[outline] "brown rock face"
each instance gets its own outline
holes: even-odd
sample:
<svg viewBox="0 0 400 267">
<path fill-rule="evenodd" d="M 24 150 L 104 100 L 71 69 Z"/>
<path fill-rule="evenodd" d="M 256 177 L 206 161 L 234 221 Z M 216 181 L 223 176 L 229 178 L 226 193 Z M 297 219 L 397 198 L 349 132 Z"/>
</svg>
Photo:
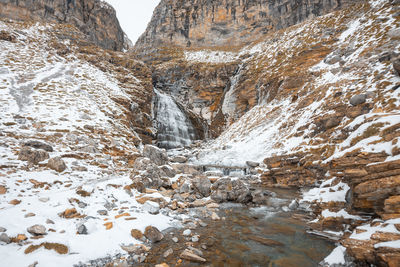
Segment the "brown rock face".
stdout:
<svg viewBox="0 0 400 267">
<path fill-rule="evenodd" d="M 129 42 L 121 28 L 117 19 L 115 10 L 109 5 L 104 2 L 97 0 L 28 0 L 24 1 L 12 0 L 0 0 L 0 17 L 21 20 L 42 20 L 61 23 L 66 23 L 74 25 L 87 35 L 88 39 L 103 48 L 107 49 L 120 51 L 127 46 Z"/>
<path fill-rule="evenodd" d="M 162 0 L 154 12 L 153 17 L 146 31 L 140 38 L 136 44 L 135 49 L 140 50 L 145 54 L 145 50 L 151 47 L 158 47 L 172 45 L 192 47 L 223 46 L 241 46 L 254 40 L 271 31 L 281 29 L 298 23 L 312 17 L 325 14 L 351 1 L 327 0 L 318 0 L 314 1 L 308 0 L 295 1 L 291 0 L 276 1 L 268 0 L 222 0 L 218 1 L 202 0 L 178 1 Z"/>
</svg>

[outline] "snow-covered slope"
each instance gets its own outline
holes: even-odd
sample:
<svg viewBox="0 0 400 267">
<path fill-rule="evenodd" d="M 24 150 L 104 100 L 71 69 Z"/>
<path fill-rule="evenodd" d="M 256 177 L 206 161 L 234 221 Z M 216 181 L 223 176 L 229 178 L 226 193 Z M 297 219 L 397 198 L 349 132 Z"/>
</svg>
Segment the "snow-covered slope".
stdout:
<svg viewBox="0 0 400 267">
<path fill-rule="evenodd" d="M 249 77 L 248 81 L 254 80 L 263 85 L 258 87 L 257 97 L 258 104 L 227 129 L 221 136 L 201 150 L 196 162 L 205 163 L 218 163 L 224 165 L 244 165 L 246 160 L 261 161 L 267 157 L 300 151 L 317 153 L 321 160 L 329 160 L 359 148 L 363 151 L 385 151 L 391 156 L 396 139 L 385 140 L 381 133 L 399 124 L 400 94 L 398 87 L 400 80 L 389 59 L 400 52 L 399 33 L 400 22 L 394 6 L 387 1 L 371 1 L 348 10 L 343 10 L 320 17 L 272 34 L 260 43 L 243 48 L 236 56 L 230 53 L 229 58 L 244 58 L 245 69 L 242 75 Z M 201 52 L 186 52 L 186 60 L 210 62 L 211 57 L 224 63 L 228 58 L 207 51 Z M 350 99 L 355 95 L 367 96 L 365 102 L 355 105 L 350 105 Z M 244 89 L 233 92 L 234 96 L 244 94 L 247 81 L 242 81 Z M 279 85 L 274 88 L 274 80 Z"/>
<path fill-rule="evenodd" d="M 27 266 L 37 261 L 40 266 L 71 266 L 76 263 L 125 252 L 119 245 L 139 243 L 130 234 L 131 229 L 144 230 L 145 226 L 152 225 L 162 230 L 169 226 L 171 219 L 163 215 L 151 215 L 141 209 L 142 205 L 136 201 L 137 191 L 128 192 L 124 187 L 131 184 L 128 168 L 137 154 L 140 140 L 129 124 L 131 111 L 129 103 L 144 101 L 134 96 L 145 95 L 147 90 L 128 68 L 114 65 L 101 58 L 93 64 L 89 62 L 96 53 L 89 54 L 79 38 L 79 32 L 70 26 L 49 24 L 8 22 L 0 21 L 0 31 L 3 38 L 0 43 L 0 225 L 13 243 L 9 244 L 0 243 L 1 266 Z M 19 160 L 18 155 L 26 142 L 33 140 L 51 145 L 50 158 L 61 156 L 67 167 L 65 171 L 58 172 L 47 167 L 47 160 L 34 164 Z M 65 245 L 69 251 L 65 255 L 40 247 L 32 252 L 27 249 L 45 242 L 59 244 L 62 249 Z M 27 233 L 27 228 L 37 224 L 45 226 L 46 234 L 41 239 Z M 77 234 L 78 229 L 83 223 L 87 229 L 88 234 Z M 70 208 L 71 216 L 77 216 L 69 219 L 62 217 L 62 213 Z M 136 108 L 134 115 L 138 116 L 142 113 Z M 121 83 L 119 75 L 123 75 L 125 83 Z M 96 52 L 103 51 L 96 47 Z"/>
</svg>

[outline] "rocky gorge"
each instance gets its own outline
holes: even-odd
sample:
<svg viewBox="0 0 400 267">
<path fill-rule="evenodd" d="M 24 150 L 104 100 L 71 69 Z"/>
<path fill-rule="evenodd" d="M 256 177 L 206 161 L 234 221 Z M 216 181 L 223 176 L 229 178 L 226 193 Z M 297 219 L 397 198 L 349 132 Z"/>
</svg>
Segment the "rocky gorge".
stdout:
<svg viewBox="0 0 400 267">
<path fill-rule="evenodd" d="M 4 266 L 380 266 L 400 266 L 400 165 L 399 161 L 400 97 L 400 2 L 395 0 L 345 1 L 263 1 L 207 1 L 203 0 L 177 1 L 161 0 L 147 29 L 135 46 L 130 48 L 112 7 L 103 1 L 0 1 L 0 255 Z"/>
</svg>

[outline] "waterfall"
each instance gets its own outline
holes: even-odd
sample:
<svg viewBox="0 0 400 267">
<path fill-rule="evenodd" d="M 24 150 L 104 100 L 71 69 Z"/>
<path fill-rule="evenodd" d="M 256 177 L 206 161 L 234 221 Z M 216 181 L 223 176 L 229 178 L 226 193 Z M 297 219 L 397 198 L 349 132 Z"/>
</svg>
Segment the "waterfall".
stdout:
<svg viewBox="0 0 400 267">
<path fill-rule="evenodd" d="M 157 139 L 158 139 L 157 144 L 160 147 L 168 149 L 180 147 L 190 145 L 196 137 L 196 131 L 193 126 L 191 122 L 180 108 L 172 97 L 155 89 L 155 105 L 154 116 L 157 124 L 156 126 L 158 130 Z"/>
</svg>

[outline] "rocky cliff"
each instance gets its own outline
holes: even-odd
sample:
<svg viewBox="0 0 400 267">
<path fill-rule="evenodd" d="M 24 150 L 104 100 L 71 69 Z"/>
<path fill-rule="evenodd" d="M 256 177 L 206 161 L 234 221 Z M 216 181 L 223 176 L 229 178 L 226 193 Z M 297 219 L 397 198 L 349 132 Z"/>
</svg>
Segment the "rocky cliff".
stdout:
<svg viewBox="0 0 400 267">
<path fill-rule="evenodd" d="M 267 0 L 227 0 L 219 1 L 201 0 L 179 1 L 163 0 L 156 9 L 152 19 L 147 29 L 137 42 L 135 48 L 143 53 L 151 47 L 157 47 L 173 45 L 188 47 L 242 46 L 260 38 L 270 32 L 291 26 L 307 19 L 325 14 L 355 1 L 327 0 L 304 0 L 300 1 L 286 0 L 275 1 Z"/>
<path fill-rule="evenodd" d="M 130 42 L 124 33 L 118 22 L 114 8 L 102 1 L 98 0 L 35 0 L 20 1 L 16 0 L 0 0 L 0 17 L 22 20 L 48 21 L 72 24 L 80 30 L 93 42 L 103 48 L 113 50 L 120 51 L 125 48 L 128 48 Z"/>
</svg>

